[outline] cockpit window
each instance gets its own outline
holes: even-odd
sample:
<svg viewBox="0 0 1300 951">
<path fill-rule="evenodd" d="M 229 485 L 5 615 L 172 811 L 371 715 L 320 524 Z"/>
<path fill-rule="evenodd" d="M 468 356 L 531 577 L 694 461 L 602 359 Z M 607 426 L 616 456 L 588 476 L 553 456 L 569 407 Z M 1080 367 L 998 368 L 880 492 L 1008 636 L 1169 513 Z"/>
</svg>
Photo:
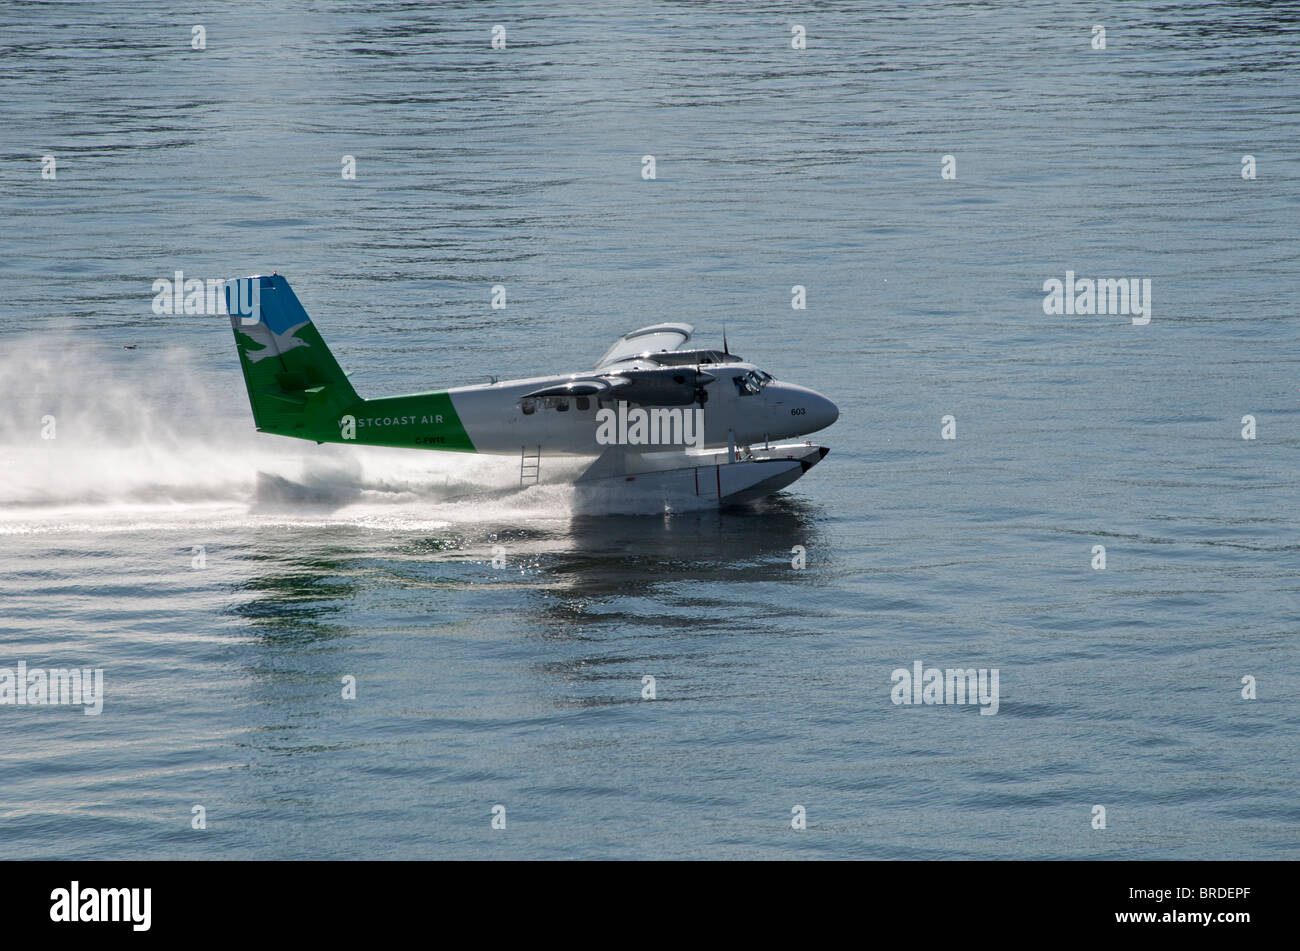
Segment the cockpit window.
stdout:
<svg viewBox="0 0 1300 951">
<path fill-rule="evenodd" d="M 737 388 L 739 394 L 743 396 L 755 394 L 759 392 L 770 382 L 774 380 L 772 376 L 761 370 L 755 369 L 733 377 L 733 381 Z"/>
</svg>

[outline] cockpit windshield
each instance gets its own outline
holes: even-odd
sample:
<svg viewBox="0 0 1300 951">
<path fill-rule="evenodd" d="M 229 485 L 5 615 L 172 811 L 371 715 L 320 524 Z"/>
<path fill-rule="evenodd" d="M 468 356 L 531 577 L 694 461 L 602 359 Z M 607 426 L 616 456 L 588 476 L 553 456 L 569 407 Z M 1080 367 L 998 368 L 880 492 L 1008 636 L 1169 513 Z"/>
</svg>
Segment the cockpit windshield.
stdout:
<svg viewBox="0 0 1300 951">
<path fill-rule="evenodd" d="M 773 382 L 774 378 L 769 374 L 761 370 L 755 369 L 742 374 L 736 375 L 733 379 L 739 394 L 743 396 L 755 394 L 761 391 L 768 383 Z"/>
</svg>

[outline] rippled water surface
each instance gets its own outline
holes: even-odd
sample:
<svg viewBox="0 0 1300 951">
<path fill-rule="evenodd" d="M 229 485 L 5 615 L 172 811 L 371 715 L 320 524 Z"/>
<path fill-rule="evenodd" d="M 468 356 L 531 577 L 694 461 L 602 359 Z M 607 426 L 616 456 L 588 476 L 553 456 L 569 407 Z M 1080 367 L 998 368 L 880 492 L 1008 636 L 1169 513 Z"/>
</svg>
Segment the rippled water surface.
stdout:
<svg viewBox="0 0 1300 951">
<path fill-rule="evenodd" d="M 10 2 L 0 9 L 0 667 L 103 667 L 107 694 L 98 718 L 67 707 L 0 706 L 0 856 L 58 858 L 705 858 L 1296 858 L 1300 853 L 1298 398 L 1300 3 L 1236 3 L 632 4 L 215 3 L 199 15 L 161 5 Z M 840 404 L 825 461 L 787 491 L 745 510 L 652 516 L 578 513 L 563 482 L 512 492 L 519 461 L 300 443 L 254 433 L 226 318 L 154 315 L 151 284 L 179 270 L 192 277 L 284 273 L 364 396 L 585 368 L 625 330 L 682 319 L 782 378 L 812 386 Z M 891 672 L 914 665 L 998 669 L 999 709 L 891 703 Z M 1151 280 L 1151 317 L 1044 314 L 1044 281 L 1083 276 Z M 507 286 L 507 309 L 489 307 L 493 284 Z M 791 50 L 791 24 L 806 28 L 807 50 Z M 794 284 L 807 287 L 807 310 L 791 309 Z"/>
</svg>

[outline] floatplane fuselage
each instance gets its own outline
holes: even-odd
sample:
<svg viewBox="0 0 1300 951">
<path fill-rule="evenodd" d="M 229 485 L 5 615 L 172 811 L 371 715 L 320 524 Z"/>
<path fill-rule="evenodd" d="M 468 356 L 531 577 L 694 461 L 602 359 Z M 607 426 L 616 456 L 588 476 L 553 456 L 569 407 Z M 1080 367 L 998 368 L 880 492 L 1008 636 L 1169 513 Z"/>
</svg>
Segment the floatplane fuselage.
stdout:
<svg viewBox="0 0 1300 951">
<path fill-rule="evenodd" d="M 662 497 L 668 509 L 696 501 L 733 502 L 759 497 L 793 482 L 826 454 L 826 449 L 808 442 L 780 444 L 830 426 L 839 415 L 834 402 L 808 388 L 782 381 L 724 349 L 682 349 L 693 333 L 689 325 L 669 322 L 623 335 L 589 371 L 488 383 L 406 395 L 365 399 L 358 396 L 285 279 L 277 274 L 228 282 L 225 298 L 258 431 L 324 442 L 519 456 L 522 486 L 539 482 L 543 456 L 596 456 L 578 483 L 584 487 Z"/>
</svg>

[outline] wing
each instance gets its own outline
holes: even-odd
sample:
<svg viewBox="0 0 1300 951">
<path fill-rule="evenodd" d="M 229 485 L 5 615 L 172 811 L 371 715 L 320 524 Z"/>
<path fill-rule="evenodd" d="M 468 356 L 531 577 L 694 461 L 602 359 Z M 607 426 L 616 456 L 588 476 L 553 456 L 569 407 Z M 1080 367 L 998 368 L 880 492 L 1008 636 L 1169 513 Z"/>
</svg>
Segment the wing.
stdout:
<svg viewBox="0 0 1300 951">
<path fill-rule="evenodd" d="M 519 400 L 592 396 L 604 400 L 622 400 L 643 405 L 660 406 L 686 405 L 698 401 L 702 405 L 708 399 L 704 388 L 717 379 L 712 374 L 692 368 L 625 369 L 615 372 L 572 378 L 564 382 L 546 386 L 523 395 Z"/>
<path fill-rule="evenodd" d="M 692 325 L 677 323 L 663 323 L 635 330 L 624 335 L 610 347 L 595 365 L 594 369 L 598 370 L 645 352 L 668 351 L 680 349 L 690 338 L 693 332 Z"/>
</svg>

